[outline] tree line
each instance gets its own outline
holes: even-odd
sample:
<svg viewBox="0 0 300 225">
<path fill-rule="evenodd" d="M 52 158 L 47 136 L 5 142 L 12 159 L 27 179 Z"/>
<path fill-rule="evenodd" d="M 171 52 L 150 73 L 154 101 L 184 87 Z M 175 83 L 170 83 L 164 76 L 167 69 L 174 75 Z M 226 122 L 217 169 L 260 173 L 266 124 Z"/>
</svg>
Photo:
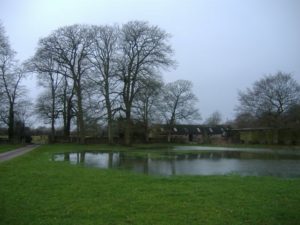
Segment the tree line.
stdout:
<svg viewBox="0 0 300 225">
<path fill-rule="evenodd" d="M 192 90 L 192 83 L 187 80 L 179 80 L 165 84 L 161 75 L 162 71 L 175 68 L 174 51 L 170 43 L 170 34 L 158 27 L 143 21 L 131 21 L 122 25 L 74 25 L 61 27 L 39 40 L 35 54 L 23 63 L 19 63 L 15 58 L 16 54 L 10 45 L 3 26 L 0 24 L 0 125 L 7 127 L 9 140 L 15 140 L 18 131 L 34 107 L 34 114 L 42 121 L 50 124 L 52 139 L 56 135 L 57 127 L 62 127 L 64 137 L 69 137 L 74 126 L 82 144 L 90 128 L 102 125 L 107 126 L 107 135 L 109 143 L 114 143 L 114 127 L 117 121 L 122 122 L 124 130 L 124 143 L 128 145 L 131 143 L 133 128 L 138 122 L 145 135 L 145 142 L 149 139 L 149 129 L 152 122 L 167 124 L 169 128 L 168 139 L 170 139 L 171 129 L 177 122 L 200 119 L 200 115 L 196 106 L 197 98 Z M 236 119 L 230 123 L 233 127 L 251 127 L 258 126 L 279 127 L 299 121 L 300 86 L 290 74 L 279 72 L 277 74 L 266 76 L 253 84 L 253 87 L 239 93 Z M 35 74 L 43 91 L 38 97 L 34 106 L 26 96 L 26 90 L 21 86 L 21 82 L 27 74 Z M 221 123 L 221 112 L 215 112 L 206 120 L 206 124 L 215 125 Z"/>
<path fill-rule="evenodd" d="M 106 124 L 109 143 L 113 143 L 113 124 L 116 119 L 122 119 L 124 123 L 124 143 L 130 145 L 133 122 L 137 120 L 142 122 L 146 135 L 149 131 L 149 124 L 156 120 L 164 120 L 170 127 L 181 120 L 193 119 L 199 117 L 198 109 L 195 108 L 196 97 L 192 91 L 192 82 L 185 80 L 179 80 L 168 84 L 164 84 L 160 71 L 175 67 L 176 63 L 173 57 L 173 49 L 169 43 L 170 35 L 160 28 L 143 21 L 131 21 L 121 26 L 72 25 L 59 28 L 46 37 L 40 39 L 34 56 L 19 65 L 14 61 L 15 52 L 11 49 L 2 25 L 1 30 L 1 57 L 7 57 L 1 63 L 1 99 L 6 107 L 1 107 L 1 120 L 9 129 L 9 139 L 13 140 L 16 109 L 17 104 L 25 101 L 21 98 L 21 88 L 19 83 L 26 73 L 36 73 L 40 84 L 45 89 L 38 98 L 35 108 L 40 119 L 47 120 L 51 125 L 51 136 L 55 136 L 57 119 L 62 119 L 64 135 L 69 137 L 72 123 L 75 123 L 80 141 L 84 143 L 87 127 L 104 120 Z M 7 79 L 11 79 L 12 87 L 6 87 Z M 15 90 L 14 99 L 10 100 L 10 95 Z"/>
</svg>

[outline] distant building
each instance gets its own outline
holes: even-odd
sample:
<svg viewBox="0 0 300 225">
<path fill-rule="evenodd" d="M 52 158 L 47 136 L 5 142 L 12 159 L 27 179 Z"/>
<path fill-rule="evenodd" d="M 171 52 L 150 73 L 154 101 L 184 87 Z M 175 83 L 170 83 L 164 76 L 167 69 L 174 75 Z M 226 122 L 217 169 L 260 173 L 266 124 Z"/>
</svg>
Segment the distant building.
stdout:
<svg viewBox="0 0 300 225">
<path fill-rule="evenodd" d="M 213 126 L 193 125 L 189 125 L 181 124 L 170 127 L 166 125 L 157 124 L 152 126 L 151 131 L 149 137 L 154 142 L 163 142 L 167 141 L 167 137 L 170 133 L 171 137 L 171 142 L 179 143 L 180 142 L 185 143 L 189 142 L 198 143 L 222 143 L 226 142 L 229 134 L 230 128 L 227 126 Z"/>
<path fill-rule="evenodd" d="M 30 138 L 32 138 L 31 143 L 36 144 L 48 144 L 49 142 L 49 136 L 47 135 L 35 135 Z"/>
</svg>

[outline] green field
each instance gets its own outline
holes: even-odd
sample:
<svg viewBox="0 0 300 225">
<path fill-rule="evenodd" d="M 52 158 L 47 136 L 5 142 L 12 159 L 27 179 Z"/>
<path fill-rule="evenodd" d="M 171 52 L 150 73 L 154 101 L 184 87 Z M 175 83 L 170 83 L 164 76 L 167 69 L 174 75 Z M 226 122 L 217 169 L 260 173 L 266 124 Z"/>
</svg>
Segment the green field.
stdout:
<svg viewBox="0 0 300 225">
<path fill-rule="evenodd" d="M 130 148 L 95 145 L 86 146 L 80 145 L 45 145 L 28 154 L 0 164 L 0 225 L 10 225 L 61 224 L 65 225 L 106 224 L 189 224 L 294 224 L 300 224 L 300 179 L 287 179 L 268 177 L 211 176 L 163 177 L 142 175 L 119 170 L 104 170 L 71 165 L 65 162 L 54 162 L 50 161 L 52 153 L 67 151 L 112 149 L 128 151 Z"/>
</svg>

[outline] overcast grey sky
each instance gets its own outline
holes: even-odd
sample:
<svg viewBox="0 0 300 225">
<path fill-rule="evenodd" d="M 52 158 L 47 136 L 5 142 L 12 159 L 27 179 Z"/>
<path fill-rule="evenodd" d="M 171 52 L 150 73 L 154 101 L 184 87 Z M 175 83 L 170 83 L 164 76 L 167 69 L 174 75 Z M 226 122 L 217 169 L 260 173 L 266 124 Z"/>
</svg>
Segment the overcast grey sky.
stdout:
<svg viewBox="0 0 300 225">
<path fill-rule="evenodd" d="M 177 70 L 163 72 L 164 82 L 170 82 L 179 79 L 191 80 L 194 85 L 194 91 L 199 100 L 199 108 L 203 118 L 206 119 L 213 111 L 220 110 L 224 120 L 233 118 L 235 114 L 234 109 L 237 104 L 237 96 L 238 90 L 243 90 L 265 75 L 281 71 L 293 74 L 295 79 L 300 83 L 300 0 L 294 0 L 157 0 L 40 0 L 0 0 L 0 18 L 6 30 L 12 46 L 18 53 L 18 58 L 23 61 L 33 55 L 39 38 L 47 36 L 52 31 L 62 26 L 78 23 L 91 24 L 122 24 L 132 20 L 145 20 L 162 28 L 172 35 L 171 43 L 175 51 L 175 57 L 179 65 Z M 30 79 L 26 84 L 31 90 L 31 95 L 36 96 L 34 85 L 30 85 Z"/>
</svg>

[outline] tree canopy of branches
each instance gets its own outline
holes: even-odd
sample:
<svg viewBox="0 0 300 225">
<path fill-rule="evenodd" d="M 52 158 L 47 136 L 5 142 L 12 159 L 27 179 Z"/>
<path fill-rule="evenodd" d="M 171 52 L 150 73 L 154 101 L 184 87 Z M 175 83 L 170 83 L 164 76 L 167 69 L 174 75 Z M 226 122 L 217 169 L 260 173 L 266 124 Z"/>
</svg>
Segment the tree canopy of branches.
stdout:
<svg viewBox="0 0 300 225">
<path fill-rule="evenodd" d="M 175 64 L 172 58 L 173 51 L 168 42 L 170 35 L 163 30 L 156 26 L 150 26 L 147 22 L 133 21 L 123 25 L 120 35 L 120 47 L 121 49 L 119 61 L 119 75 L 121 83 L 121 89 L 122 107 L 125 113 L 126 122 L 125 131 L 125 144 L 129 145 L 131 140 L 130 136 L 131 130 L 131 119 L 132 107 L 134 99 L 137 94 L 143 86 L 143 81 L 148 79 L 154 75 L 160 68 L 167 68 Z"/>
<path fill-rule="evenodd" d="M 33 58 L 29 61 L 25 63 L 28 71 L 38 72 L 38 76 L 39 84 L 45 88 L 46 88 L 45 92 L 40 95 L 37 102 L 36 108 L 36 112 L 39 117 L 45 120 L 49 120 L 51 127 L 51 138 L 53 139 L 55 135 L 55 123 L 59 113 L 61 111 L 59 101 L 59 89 L 61 85 L 63 79 L 57 71 L 59 70 L 59 65 L 55 61 L 52 55 L 47 52 L 42 51 L 38 51 Z"/>
<path fill-rule="evenodd" d="M 85 136 L 84 115 L 82 95 L 83 90 L 82 85 L 89 69 L 90 65 L 87 57 L 88 55 L 89 48 L 91 44 L 91 34 L 89 26 L 81 25 L 73 25 L 60 28 L 56 30 L 51 34 L 47 37 L 40 40 L 39 43 L 37 52 L 41 55 L 45 55 L 52 58 L 54 62 L 58 64 L 58 70 L 50 70 L 50 72 L 55 72 L 59 73 L 63 76 L 70 78 L 73 82 L 75 92 L 77 100 L 77 121 L 79 133 L 80 142 L 84 144 Z"/>
<path fill-rule="evenodd" d="M 63 88 L 65 83 L 60 81 L 64 80 L 68 83 L 72 83 L 76 99 L 76 109 L 77 125 L 79 132 L 81 142 L 84 143 L 85 131 L 85 121 L 96 121 L 99 119 L 93 117 L 93 111 L 106 112 L 102 117 L 106 118 L 108 130 L 108 139 L 111 144 L 113 142 L 112 127 L 115 113 L 119 112 L 122 117 L 125 116 L 125 143 L 130 145 L 131 139 L 132 107 L 136 102 L 137 95 L 141 97 L 145 92 L 141 90 L 146 87 L 149 83 L 148 81 L 157 76 L 160 70 L 169 68 L 175 64 L 174 60 L 172 59 L 173 51 L 168 42 L 170 37 L 165 31 L 156 26 L 149 25 L 148 22 L 136 21 L 132 21 L 120 26 L 99 26 L 77 25 L 63 27 L 56 30 L 46 37 L 40 40 L 34 57 L 30 60 L 29 64 L 33 71 L 37 72 L 47 81 L 48 87 L 48 95 L 53 101 L 44 101 L 52 104 L 52 107 L 39 104 L 40 110 L 47 109 L 53 112 L 45 116 L 50 116 L 53 126 L 57 115 L 57 90 L 61 84 Z M 91 102 L 100 108 L 96 111 L 94 106 L 92 106 Z M 84 98 L 88 98 L 89 104 Z M 47 95 L 43 94 L 43 98 Z"/>
<path fill-rule="evenodd" d="M 91 28 L 92 36 L 92 43 L 90 47 L 89 56 L 89 60 L 92 65 L 92 72 L 89 76 L 91 80 L 97 84 L 97 88 L 104 97 L 103 105 L 106 110 L 106 115 L 108 127 L 108 139 L 109 143 L 113 143 L 113 137 L 112 128 L 113 118 L 115 111 L 118 96 L 117 91 L 118 84 L 117 73 L 118 42 L 119 38 L 119 28 L 116 26 L 94 26 Z"/>
<path fill-rule="evenodd" d="M 257 81 L 253 84 L 252 88 L 249 88 L 245 91 L 239 91 L 239 105 L 237 109 L 239 114 L 249 114 L 256 118 L 260 121 L 259 124 L 267 126 L 282 126 L 282 116 L 292 107 L 300 102 L 300 87 L 298 83 L 293 78 L 290 74 L 279 72 L 276 74 L 267 76 Z"/>
</svg>

